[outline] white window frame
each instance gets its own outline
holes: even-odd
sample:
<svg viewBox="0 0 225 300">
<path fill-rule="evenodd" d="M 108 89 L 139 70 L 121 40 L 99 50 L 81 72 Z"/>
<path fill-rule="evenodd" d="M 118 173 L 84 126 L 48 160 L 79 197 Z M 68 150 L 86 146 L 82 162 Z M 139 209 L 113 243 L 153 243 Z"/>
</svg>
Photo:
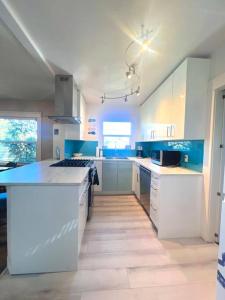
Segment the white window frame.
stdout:
<svg viewBox="0 0 225 300">
<path fill-rule="evenodd" d="M 37 122 L 37 151 L 36 160 L 39 161 L 41 160 L 41 113 L 37 112 L 27 112 L 9 111 L 0 111 L 0 118 L 6 118 L 30 119 L 35 119 Z"/>
<path fill-rule="evenodd" d="M 129 138 L 129 142 L 130 150 L 132 146 L 131 146 L 132 126 L 132 122 L 128 121 L 103 121 L 102 124 L 102 134 L 103 132 L 102 139 L 102 143 L 103 147 L 105 146 L 104 143 L 104 137 L 125 137 Z M 104 124 L 105 122 L 108 123 L 106 122 L 113 123 L 130 123 L 131 129 L 130 135 L 120 135 L 116 134 L 114 135 L 110 134 L 112 135 L 108 134 L 104 134 L 103 131 Z M 126 150 L 126 148 L 114 148 L 117 149 Z"/>
</svg>

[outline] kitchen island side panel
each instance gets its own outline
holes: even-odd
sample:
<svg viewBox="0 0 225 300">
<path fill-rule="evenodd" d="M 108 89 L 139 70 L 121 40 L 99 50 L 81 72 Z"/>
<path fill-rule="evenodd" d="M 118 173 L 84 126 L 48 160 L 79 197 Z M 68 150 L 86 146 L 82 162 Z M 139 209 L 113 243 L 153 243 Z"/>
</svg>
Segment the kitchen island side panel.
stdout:
<svg viewBox="0 0 225 300">
<path fill-rule="evenodd" d="M 55 186 L 27 185 L 11 186 L 7 187 L 8 197 L 7 223 L 8 245 L 8 267 L 10 274 L 21 274 L 68 271 L 72 271 L 77 269 L 78 248 L 78 238 L 77 234 L 79 203 L 79 190 L 78 186 Z"/>
</svg>

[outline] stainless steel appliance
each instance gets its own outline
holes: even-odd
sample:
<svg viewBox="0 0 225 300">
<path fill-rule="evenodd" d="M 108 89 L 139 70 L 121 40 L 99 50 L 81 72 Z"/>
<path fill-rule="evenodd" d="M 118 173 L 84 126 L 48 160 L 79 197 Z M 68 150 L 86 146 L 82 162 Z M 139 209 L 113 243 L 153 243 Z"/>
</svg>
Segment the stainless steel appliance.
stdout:
<svg viewBox="0 0 225 300">
<path fill-rule="evenodd" d="M 99 181 L 97 171 L 97 169 L 93 161 L 84 159 L 67 159 L 60 161 L 49 166 L 52 167 L 88 167 L 90 168 L 89 173 L 89 180 L 88 199 L 88 214 L 87 218 L 88 220 L 90 219 L 92 214 L 93 200 L 94 199 L 93 194 L 93 186 L 95 185 L 99 185 Z"/>
<path fill-rule="evenodd" d="M 152 150 L 151 153 L 151 161 L 155 164 L 162 166 L 178 166 L 180 163 L 180 151 L 176 151 L 158 150 Z"/>
<path fill-rule="evenodd" d="M 147 169 L 142 166 L 140 166 L 140 203 L 143 207 L 148 216 L 150 215 L 150 195 L 151 177 L 151 171 Z"/>
<path fill-rule="evenodd" d="M 53 116 L 49 116 L 49 118 L 59 123 L 68 124 L 77 124 L 81 123 L 80 118 L 80 92 L 77 87 L 75 83 L 72 75 L 56 75 L 55 78 L 55 115 Z"/>
</svg>

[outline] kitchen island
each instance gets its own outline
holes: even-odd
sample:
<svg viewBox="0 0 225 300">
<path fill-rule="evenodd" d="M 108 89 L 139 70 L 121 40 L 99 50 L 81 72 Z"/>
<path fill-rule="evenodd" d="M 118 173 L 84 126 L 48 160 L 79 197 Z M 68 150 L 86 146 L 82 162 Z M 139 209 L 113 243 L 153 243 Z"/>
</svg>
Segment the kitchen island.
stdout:
<svg viewBox="0 0 225 300">
<path fill-rule="evenodd" d="M 21 274 L 50 272 L 73 271 L 77 269 L 78 258 L 83 234 L 87 218 L 88 196 L 88 190 L 89 184 L 88 175 L 89 167 L 72 168 L 60 167 L 49 167 L 56 161 L 42 161 L 0 173 L 0 185 L 5 185 L 7 188 L 7 225 L 8 255 L 7 264 L 10 274 Z"/>
</svg>

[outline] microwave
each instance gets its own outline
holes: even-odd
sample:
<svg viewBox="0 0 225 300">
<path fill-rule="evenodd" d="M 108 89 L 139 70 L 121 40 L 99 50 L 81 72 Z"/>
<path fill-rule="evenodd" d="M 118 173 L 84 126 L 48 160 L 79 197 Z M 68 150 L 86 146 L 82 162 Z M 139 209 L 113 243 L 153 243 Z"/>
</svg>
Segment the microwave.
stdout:
<svg viewBox="0 0 225 300">
<path fill-rule="evenodd" d="M 174 151 L 156 150 L 152 150 L 151 153 L 151 159 L 152 163 L 162 166 L 176 166 L 180 164 L 181 154 L 180 156 L 180 151 Z"/>
</svg>

